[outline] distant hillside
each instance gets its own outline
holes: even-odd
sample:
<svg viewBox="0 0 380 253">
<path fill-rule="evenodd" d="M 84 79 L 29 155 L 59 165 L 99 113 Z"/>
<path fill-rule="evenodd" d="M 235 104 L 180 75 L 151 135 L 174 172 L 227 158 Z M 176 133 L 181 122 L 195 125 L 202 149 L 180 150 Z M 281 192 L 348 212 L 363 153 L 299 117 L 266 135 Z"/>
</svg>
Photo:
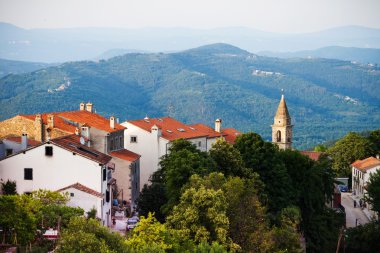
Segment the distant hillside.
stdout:
<svg viewBox="0 0 380 253">
<path fill-rule="evenodd" d="M 148 52 L 143 50 L 125 49 L 110 49 L 98 56 L 93 59 L 94 60 L 107 60 L 114 57 L 119 56 L 121 56 L 125 54 L 132 53 L 148 53 Z"/>
<path fill-rule="evenodd" d="M 92 101 L 98 113 L 107 116 L 116 115 L 121 121 L 142 118 L 146 116 L 154 117 L 168 115 L 188 123 L 200 122 L 212 125 L 216 118 L 223 118 L 223 127 L 234 127 L 242 131 L 254 131 L 269 139 L 271 134 L 271 126 L 281 94 L 281 89 L 285 89 L 285 95 L 294 126 L 294 142 L 296 147 L 301 148 L 309 147 L 326 140 L 337 139 L 349 131 L 360 131 L 380 128 L 380 69 L 373 66 L 355 64 L 345 61 L 322 59 L 283 59 L 258 56 L 227 44 L 214 44 L 190 50 L 169 54 L 159 53 L 141 54 L 135 53 L 96 62 L 87 61 L 71 62 L 25 74 L 6 76 L 0 80 L 0 114 L 3 119 L 19 114 L 67 110 L 77 110 L 80 102 Z"/>
<path fill-rule="evenodd" d="M 306 58 L 310 57 L 317 58 L 325 58 L 352 61 L 365 64 L 369 63 L 376 64 L 380 64 L 380 49 L 368 48 L 362 48 L 344 47 L 332 46 L 330 47 L 326 47 L 315 50 L 310 50 L 291 52 L 276 52 L 266 51 L 258 52 L 259 55 L 267 56 L 271 57 L 290 58 L 300 57 L 301 58 Z"/>
<path fill-rule="evenodd" d="M 233 27 L 201 30 L 184 28 L 151 28 L 133 29 L 111 28 L 81 28 L 59 29 L 24 29 L 8 24 L 0 22 L 0 58 L 24 61 L 49 62 L 59 62 L 96 59 L 100 55 L 109 50 L 116 49 L 126 50 L 131 49 L 152 52 L 175 52 L 208 44 L 221 42 L 235 45 L 251 52 L 268 51 L 276 51 L 283 52 L 288 51 L 311 50 L 334 45 L 336 46 L 366 48 L 380 48 L 380 29 L 375 29 L 355 26 L 341 27 L 318 32 L 301 34 L 287 34 L 271 33 L 243 27 Z"/>
<path fill-rule="evenodd" d="M 0 59 L 0 77 L 2 77 L 9 74 L 18 74 L 30 72 L 50 66 L 51 66 L 51 64 L 41 63 L 30 62 L 14 61 L 10 60 Z"/>
</svg>

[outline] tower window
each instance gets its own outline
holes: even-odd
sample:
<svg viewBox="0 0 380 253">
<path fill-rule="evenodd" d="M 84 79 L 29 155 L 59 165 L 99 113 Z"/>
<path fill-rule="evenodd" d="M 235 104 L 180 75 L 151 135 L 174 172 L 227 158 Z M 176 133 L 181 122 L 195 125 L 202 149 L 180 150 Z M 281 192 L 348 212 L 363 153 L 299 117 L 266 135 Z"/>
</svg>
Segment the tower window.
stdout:
<svg viewBox="0 0 380 253">
<path fill-rule="evenodd" d="M 276 135 L 277 139 L 276 137 L 277 141 L 277 142 L 281 142 L 281 132 L 282 131 L 278 130 Z"/>
</svg>

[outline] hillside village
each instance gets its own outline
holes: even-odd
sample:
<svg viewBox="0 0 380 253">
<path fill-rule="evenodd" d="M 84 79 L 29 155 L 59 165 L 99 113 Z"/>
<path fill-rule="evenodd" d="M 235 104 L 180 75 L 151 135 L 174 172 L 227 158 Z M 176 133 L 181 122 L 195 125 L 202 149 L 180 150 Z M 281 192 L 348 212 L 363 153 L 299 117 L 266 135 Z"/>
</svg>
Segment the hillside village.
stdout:
<svg viewBox="0 0 380 253">
<path fill-rule="evenodd" d="M 144 208 L 138 205 L 143 202 L 139 199 L 141 191 L 146 194 L 148 188 L 155 185 L 153 178 L 161 169 L 162 161 L 169 157 L 178 140 L 186 140 L 200 152 L 210 153 L 215 145 L 220 145 L 220 141 L 224 141 L 230 145 L 234 145 L 237 138 L 245 135 L 234 128 L 223 128 L 222 119 L 216 119 L 214 127 L 201 124 L 187 125 L 171 117 L 151 118 L 147 117 L 136 120 L 130 120 L 120 123 L 118 119 L 112 116 L 108 119 L 96 113 L 92 103 L 80 103 L 78 110 L 30 115 L 18 115 L 0 122 L 0 179 L 3 185 L 7 182 L 15 182 L 17 194 L 30 194 L 42 189 L 69 195 L 66 205 L 83 209 L 88 216 L 93 210 L 101 225 L 125 233 L 127 227 L 124 221 L 129 217 L 134 216 Z M 352 185 L 354 193 L 351 199 L 356 204 L 364 207 L 363 212 L 370 218 L 378 216 L 365 199 L 366 189 L 370 175 L 380 169 L 380 158 L 369 157 L 363 160 L 358 160 L 352 163 Z M 282 95 L 272 125 L 272 142 L 281 150 L 292 150 L 293 126 L 284 95 Z M 335 184 L 335 188 L 324 204 L 330 208 L 345 211 L 344 203 L 349 197 L 342 192 L 342 188 Z M 311 151 L 301 151 L 300 154 L 316 162 L 323 156 L 323 152 Z M 346 223 L 352 225 L 351 218 L 346 219 Z"/>
</svg>

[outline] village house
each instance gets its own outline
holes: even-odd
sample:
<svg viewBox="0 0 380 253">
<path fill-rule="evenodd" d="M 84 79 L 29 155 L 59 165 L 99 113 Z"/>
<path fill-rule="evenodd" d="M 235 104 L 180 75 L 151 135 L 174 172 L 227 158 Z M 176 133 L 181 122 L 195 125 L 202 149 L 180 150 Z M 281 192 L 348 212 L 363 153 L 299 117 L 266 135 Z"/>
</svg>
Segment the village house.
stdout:
<svg viewBox="0 0 380 253">
<path fill-rule="evenodd" d="M 0 180 L 4 182 L 8 180 L 16 182 L 17 191 L 19 194 L 28 193 L 36 190 L 43 189 L 54 191 L 62 191 L 62 189 L 67 189 L 71 197 L 70 202 L 72 206 L 78 206 L 83 208 L 87 212 L 92 208 L 96 208 L 98 218 L 102 220 L 103 225 L 110 225 L 111 212 L 112 178 L 112 170 L 108 167 L 112 157 L 111 157 L 87 146 L 78 143 L 79 136 L 74 135 L 70 135 L 51 140 L 33 147 L 28 148 L 19 153 L 8 156 L 0 160 Z M 83 196 L 87 193 L 95 197 L 92 199 L 88 198 L 86 202 L 83 202 Z M 80 188 L 74 186 L 82 185 Z"/>
<path fill-rule="evenodd" d="M 139 155 L 128 150 L 124 149 L 124 133 L 125 127 L 119 124 L 117 119 L 112 116 L 108 119 L 94 112 L 94 107 L 92 103 L 80 103 L 78 111 L 55 112 L 43 114 L 29 115 L 18 115 L 9 119 L 0 122 L 0 138 L 6 136 L 12 135 L 13 136 L 27 135 L 29 142 L 36 142 L 43 143 L 53 139 L 74 134 L 78 136 L 78 143 L 92 148 L 105 154 L 112 156 L 111 164 L 115 168 L 114 177 L 116 181 L 118 192 L 116 193 L 122 202 L 126 200 L 132 208 L 139 192 L 134 189 L 140 187 L 138 179 L 140 171 L 139 164 Z"/>
<path fill-rule="evenodd" d="M 376 158 L 374 157 L 370 157 L 362 160 L 358 160 L 351 164 L 352 172 L 352 190 L 354 195 L 358 196 L 360 200 L 364 201 L 364 197 L 367 193 L 367 184 L 371 175 L 380 169 L 380 160 L 378 156 Z M 367 206 L 368 210 L 372 210 L 370 206 Z M 371 214 L 374 215 L 374 213 Z"/>
<path fill-rule="evenodd" d="M 215 122 L 215 127 L 214 129 L 203 124 L 187 125 L 170 117 L 156 118 L 151 119 L 147 117 L 140 120 L 127 121 L 120 124 L 126 127 L 125 134 L 125 140 L 124 144 L 125 148 L 141 155 L 140 162 L 140 191 L 144 185 L 149 183 L 149 178 L 154 172 L 158 170 L 160 158 L 168 153 L 171 142 L 178 139 L 185 139 L 191 142 L 201 151 L 209 151 L 218 138 L 225 138 L 228 142 L 233 143 L 240 132 L 232 128 L 222 129 L 222 120 L 218 118 Z"/>
</svg>

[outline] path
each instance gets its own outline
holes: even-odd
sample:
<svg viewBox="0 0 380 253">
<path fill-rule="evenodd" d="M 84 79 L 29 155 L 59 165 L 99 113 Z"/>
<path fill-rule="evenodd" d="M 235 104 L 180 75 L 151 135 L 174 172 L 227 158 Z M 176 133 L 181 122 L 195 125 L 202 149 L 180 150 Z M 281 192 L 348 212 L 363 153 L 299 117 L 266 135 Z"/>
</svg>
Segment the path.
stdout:
<svg viewBox="0 0 380 253">
<path fill-rule="evenodd" d="M 359 206 L 359 203 L 357 203 L 357 207 L 355 209 L 354 206 L 353 199 L 350 197 L 351 193 L 342 193 L 341 198 L 341 204 L 345 207 L 346 217 L 346 227 L 355 227 L 357 221 L 357 225 L 362 224 L 368 223 L 369 221 L 367 217 Z"/>
</svg>

